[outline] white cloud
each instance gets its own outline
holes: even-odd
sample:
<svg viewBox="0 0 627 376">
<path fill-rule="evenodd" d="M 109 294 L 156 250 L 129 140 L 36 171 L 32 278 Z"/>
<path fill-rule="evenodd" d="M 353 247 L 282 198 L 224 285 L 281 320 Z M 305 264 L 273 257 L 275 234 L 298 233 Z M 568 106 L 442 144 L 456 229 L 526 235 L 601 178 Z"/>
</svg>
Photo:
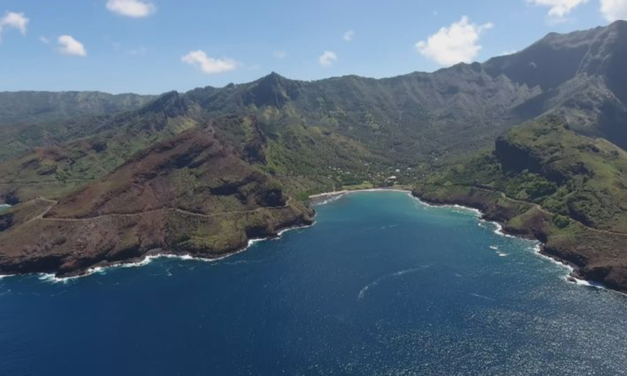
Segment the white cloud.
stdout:
<svg viewBox="0 0 627 376">
<path fill-rule="evenodd" d="M 442 66 L 450 66 L 461 62 L 470 63 L 478 54 L 482 47 L 478 44 L 480 37 L 483 32 L 492 28 L 494 24 L 488 23 L 482 25 L 478 25 L 470 23 L 468 17 L 463 16 L 459 22 L 454 23 L 448 27 L 443 27 L 436 33 L 432 35 L 425 41 L 418 42 L 415 46 L 418 52 L 422 55 L 435 61 Z"/>
<path fill-rule="evenodd" d="M 617 20 L 627 20 L 627 0 L 601 0 L 601 12 L 603 15 L 609 22 L 613 22 Z"/>
<path fill-rule="evenodd" d="M 535 5 L 542 6 L 550 7 L 548 15 L 554 17 L 561 18 L 567 15 L 574 9 L 580 5 L 588 2 L 590 0 L 526 0 L 530 3 Z"/>
<path fill-rule="evenodd" d="M 336 53 L 332 51 L 324 51 L 322 55 L 319 57 L 319 61 L 321 65 L 327 67 L 332 65 L 338 59 Z"/>
<path fill-rule="evenodd" d="M 204 73 L 209 74 L 217 74 L 231 71 L 237 68 L 238 63 L 231 59 L 218 59 L 207 56 L 205 52 L 201 50 L 197 50 L 189 53 L 181 58 L 181 62 L 194 66 L 199 69 Z"/>
<path fill-rule="evenodd" d="M 273 57 L 279 59 L 283 59 L 287 57 L 287 52 L 282 50 L 278 50 L 273 52 Z"/>
<path fill-rule="evenodd" d="M 154 4 L 147 2 L 139 0 L 108 0 L 106 5 L 107 9 L 113 12 L 124 16 L 136 18 L 146 17 L 151 15 L 156 12 L 156 8 Z"/>
<path fill-rule="evenodd" d="M 39 39 L 42 43 L 47 44 L 51 43 L 50 42 L 50 41 L 47 37 L 41 36 L 40 35 Z"/>
<path fill-rule="evenodd" d="M 6 28 L 14 28 L 19 30 L 23 36 L 26 34 L 29 19 L 25 17 L 24 13 L 6 12 L 4 16 L 0 18 L 0 38 L 1 40 L 3 30 Z"/>
<path fill-rule="evenodd" d="M 58 37 L 58 44 L 60 45 L 59 49 L 58 49 L 60 53 L 67 55 L 78 56 L 85 57 L 87 54 L 83 44 L 78 41 L 71 36 L 67 35 L 63 35 Z"/>
<path fill-rule="evenodd" d="M 344 33 L 343 36 L 344 41 L 349 42 L 352 40 L 355 34 L 354 30 L 349 30 Z"/>
</svg>

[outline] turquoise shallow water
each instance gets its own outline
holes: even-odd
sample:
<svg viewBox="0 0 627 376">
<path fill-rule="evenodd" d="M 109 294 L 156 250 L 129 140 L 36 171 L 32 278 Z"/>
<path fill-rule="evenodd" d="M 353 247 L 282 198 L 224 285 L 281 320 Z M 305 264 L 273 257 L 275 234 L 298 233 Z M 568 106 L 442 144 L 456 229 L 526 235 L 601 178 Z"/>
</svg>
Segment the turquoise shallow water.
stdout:
<svg viewBox="0 0 627 376">
<path fill-rule="evenodd" d="M 480 222 L 473 212 L 461 209 L 428 207 L 399 192 L 365 192 L 348 195 L 319 208 L 316 226 L 288 232 L 281 239 L 257 243 L 247 251 L 214 263 L 168 259 L 157 260 L 144 267 L 114 269 L 66 283 L 52 283 L 33 276 L 0 279 L 0 375 L 475 375 L 621 375 L 627 373 L 627 297 L 618 293 L 570 284 L 563 279 L 568 270 L 534 254 L 534 242 L 497 235 L 493 224 Z"/>
</svg>

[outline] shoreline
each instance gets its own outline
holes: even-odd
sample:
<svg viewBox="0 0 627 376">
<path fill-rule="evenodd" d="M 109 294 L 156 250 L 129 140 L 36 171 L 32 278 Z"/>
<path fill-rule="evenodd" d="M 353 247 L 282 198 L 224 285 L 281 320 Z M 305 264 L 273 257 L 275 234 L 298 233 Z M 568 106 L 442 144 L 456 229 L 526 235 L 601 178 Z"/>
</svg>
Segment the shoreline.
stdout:
<svg viewBox="0 0 627 376">
<path fill-rule="evenodd" d="M 398 192 L 407 193 L 411 195 L 411 190 L 407 189 L 397 188 L 392 187 L 388 188 L 370 188 L 362 189 L 346 190 L 327 192 L 311 195 L 307 199 L 311 204 L 313 206 L 320 206 L 325 205 L 338 199 L 348 194 L 363 192 Z"/>
<path fill-rule="evenodd" d="M 337 191 L 325 192 L 312 195 L 309 196 L 308 199 L 313 199 L 317 198 L 333 196 L 342 195 L 350 193 L 365 192 L 387 191 L 400 192 L 412 192 L 408 189 L 389 187 L 391 188 L 373 188 L 357 189 L 351 190 L 349 189 Z"/>
<path fill-rule="evenodd" d="M 478 209 L 473 207 L 456 204 L 444 204 L 432 203 L 414 195 L 412 191 L 409 195 L 419 202 L 429 207 L 454 208 L 461 208 L 469 210 L 477 214 L 479 220 L 488 223 L 494 224 L 497 228 L 494 232 L 498 235 L 511 238 L 531 240 L 538 244 L 534 249 L 534 254 L 539 257 L 559 266 L 563 267 L 569 270 L 568 274 L 563 278 L 566 282 L 581 286 L 605 290 L 615 292 L 627 296 L 627 293 L 613 289 L 597 281 L 585 279 L 579 274 L 577 266 L 572 264 L 567 261 L 545 252 L 544 249 L 546 244 L 536 238 L 522 236 L 518 234 L 508 233 L 500 221 L 484 219 L 485 213 Z"/>
<path fill-rule="evenodd" d="M 317 207 L 334 201 L 348 194 L 362 192 L 369 192 L 386 191 L 407 193 L 410 197 L 426 207 L 437 208 L 455 208 L 473 212 L 479 221 L 492 224 L 496 227 L 494 233 L 500 236 L 518 239 L 523 239 L 532 241 L 536 243 L 533 252 L 536 256 L 568 270 L 568 273 L 563 278 L 566 282 L 581 286 L 616 292 L 623 295 L 627 295 L 625 292 L 612 289 L 596 281 L 583 278 L 577 271 L 577 266 L 571 264 L 567 261 L 547 253 L 544 250 L 545 244 L 536 238 L 526 237 L 509 233 L 499 221 L 484 219 L 485 213 L 478 209 L 473 207 L 456 204 L 442 204 L 432 203 L 414 195 L 411 189 L 393 188 L 376 188 L 349 190 L 345 190 L 322 193 L 310 196 L 309 199 L 327 199 L 315 204 Z"/>
<path fill-rule="evenodd" d="M 52 283 L 67 283 L 74 280 L 105 272 L 106 270 L 120 268 L 129 268 L 146 266 L 155 260 L 162 259 L 176 259 L 184 261 L 217 262 L 246 251 L 255 244 L 263 241 L 267 241 L 279 239 L 285 233 L 294 230 L 312 227 L 317 223 L 314 221 L 310 224 L 294 226 L 285 228 L 277 232 L 277 234 L 261 238 L 257 238 L 249 239 L 246 246 L 241 249 L 218 256 L 210 258 L 188 254 L 179 254 L 163 252 L 159 249 L 154 249 L 147 252 L 138 258 L 106 264 L 93 266 L 75 275 L 71 275 L 58 277 L 55 273 L 47 273 L 37 272 L 31 273 L 9 274 L 0 275 L 0 280 L 11 277 L 28 276 L 38 276 L 39 280 Z M 329 198 L 320 202 L 313 202 L 311 206 L 319 206 L 324 205 L 342 197 L 347 194 L 359 192 L 386 191 L 391 191 L 407 193 L 411 196 L 411 191 L 407 189 L 389 188 L 371 188 L 367 189 L 346 190 L 321 193 L 309 196 L 307 200 L 312 200 Z"/>
<path fill-rule="evenodd" d="M 599 282 L 582 278 L 577 271 L 577 267 L 559 258 L 544 252 L 545 244 L 537 239 L 508 233 L 499 221 L 484 219 L 485 213 L 476 208 L 457 204 L 441 204 L 429 202 L 415 195 L 412 190 L 393 187 L 389 188 L 374 188 L 336 191 L 319 193 L 308 197 L 311 201 L 311 206 L 322 206 L 332 202 L 348 194 L 364 192 L 393 192 L 404 193 L 424 206 L 434 208 L 456 208 L 472 212 L 480 222 L 491 223 L 496 227 L 493 233 L 505 237 L 530 240 L 537 243 L 533 250 L 534 255 L 567 269 L 568 273 L 563 278 L 566 282 L 581 286 L 617 292 L 623 295 L 627 295 L 620 291 L 612 289 Z M 41 280 L 53 283 L 67 283 L 74 280 L 105 272 L 107 269 L 140 267 L 150 264 L 153 260 L 164 259 L 177 259 L 183 261 L 217 262 L 247 251 L 255 244 L 260 242 L 280 239 L 284 233 L 299 229 L 305 229 L 315 226 L 316 220 L 310 224 L 294 226 L 279 230 L 277 234 L 261 238 L 249 239 L 246 246 L 241 249 L 219 256 L 210 258 L 185 254 L 178 254 L 163 252 L 157 249 L 149 251 L 140 258 L 127 262 L 123 261 L 105 265 L 90 267 L 80 274 L 63 277 L 58 277 L 53 273 L 35 273 L 0 275 L 0 280 L 11 277 L 35 275 Z"/>
<path fill-rule="evenodd" d="M 95 274 L 101 274 L 111 269 L 126 268 L 132 268 L 145 266 L 159 259 L 176 259 L 182 261 L 196 261 L 208 263 L 218 262 L 249 250 L 254 244 L 266 241 L 277 240 L 281 238 L 283 234 L 295 230 L 309 228 L 314 226 L 316 222 L 310 224 L 294 226 L 285 228 L 279 231 L 275 235 L 262 238 L 257 238 L 249 239 L 246 246 L 238 250 L 215 257 L 209 258 L 208 257 L 194 256 L 190 254 L 177 254 L 165 252 L 161 252 L 157 249 L 149 251 L 139 258 L 127 261 L 129 262 L 122 261 L 104 265 L 90 267 L 80 274 L 67 276 L 58 277 L 53 273 L 40 273 L 8 274 L 0 275 L 0 280 L 7 278 L 25 276 L 37 276 L 40 281 L 52 283 L 68 283 L 72 281 L 91 276 Z"/>
<path fill-rule="evenodd" d="M 484 218 L 485 214 L 479 209 L 467 206 L 456 204 L 441 204 L 431 203 L 419 197 L 415 196 L 411 190 L 396 188 L 374 188 L 371 189 L 345 190 L 318 194 L 310 196 L 310 198 L 320 198 L 329 197 L 329 199 L 317 205 L 323 205 L 338 199 L 347 194 L 359 192 L 366 192 L 387 191 L 408 193 L 410 197 L 426 207 L 437 208 L 443 208 L 462 209 L 471 212 L 476 215 L 479 221 L 492 224 L 496 227 L 494 233 L 500 236 L 511 238 L 529 240 L 535 242 L 536 245 L 533 250 L 535 255 L 552 263 L 568 270 L 568 274 L 564 278 L 567 282 L 576 284 L 576 285 L 596 288 L 623 293 L 619 291 L 611 289 L 598 282 L 582 278 L 577 272 L 577 267 L 571 264 L 566 261 L 543 252 L 545 244 L 538 239 L 525 237 L 515 234 L 507 233 L 502 223 Z"/>
</svg>

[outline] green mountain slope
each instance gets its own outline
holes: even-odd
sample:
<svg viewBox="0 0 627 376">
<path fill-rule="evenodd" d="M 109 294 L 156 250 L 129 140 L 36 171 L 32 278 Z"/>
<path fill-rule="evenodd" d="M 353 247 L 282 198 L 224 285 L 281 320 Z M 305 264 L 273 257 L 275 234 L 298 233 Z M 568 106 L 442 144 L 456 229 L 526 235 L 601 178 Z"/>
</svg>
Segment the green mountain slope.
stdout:
<svg viewBox="0 0 627 376">
<path fill-rule="evenodd" d="M 109 117 L 115 114 L 138 109 L 156 97 L 131 94 L 112 95 L 98 92 L 64 92 L 60 93 L 44 92 L 0 92 L 0 144 L 0 161 L 7 160 L 41 146 L 54 146 L 70 140 L 93 134 L 93 130 L 108 121 Z"/>
<path fill-rule="evenodd" d="M 124 113 L 110 117 L 107 121 L 92 123 L 90 128 L 80 128 L 81 136 L 67 142 L 56 145 L 40 147 L 29 153 L 0 164 L 0 197 L 9 202 L 25 201 L 40 196 L 51 198 L 57 198 L 76 189 L 93 180 L 105 175 L 125 162 L 136 153 L 157 142 L 197 126 L 197 111 L 194 106 L 183 99 L 176 93 L 170 93 L 162 96 L 148 105 L 138 110 Z"/>
<path fill-rule="evenodd" d="M 280 114 L 279 120 L 288 119 L 305 127 L 320 127 L 356 140 L 374 152 L 384 155 L 398 162 L 409 164 L 426 159 L 433 155 L 444 156 L 452 152 L 474 150 L 505 130 L 507 125 L 511 123 L 507 109 L 532 97 L 535 93 L 526 87 L 512 83 L 505 77 L 493 78 L 486 74 L 480 64 L 461 65 L 431 74 L 416 73 L 389 79 L 376 80 L 352 76 L 309 82 L 288 80 L 274 73 L 250 84 L 233 85 L 218 91 L 199 89 L 190 92 L 186 95 L 201 106 L 210 115 L 237 114 L 244 113 L 262 115 L 269 109 Z"/>
<path fill-rule="evenodd" d="M 73 118 L 117 113 L 136 109 L 144 105 L 154 98 L 154 96 L 131 94 L 123 94 L 115 95 L 98 92 L 46 92 L 24 91 L 22 92 L 0 92 L 0 127 L 4 125 L 49 122 L 65 120 Z"/>
</svg>

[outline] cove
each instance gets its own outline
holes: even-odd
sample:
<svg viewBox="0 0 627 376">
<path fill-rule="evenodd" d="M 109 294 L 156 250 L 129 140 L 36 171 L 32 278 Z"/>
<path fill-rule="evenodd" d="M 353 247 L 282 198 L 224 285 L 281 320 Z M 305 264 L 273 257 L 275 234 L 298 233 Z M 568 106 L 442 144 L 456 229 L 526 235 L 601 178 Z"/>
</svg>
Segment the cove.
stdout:
<svg viewBox="0 0 627 376">
<path fill-rule="evenodd" d="M 401 192 L 362 192 L 350 194 L 319 207 L 316 226 L 284 233 L 283 238 L 256 243 L 246 251 L 216 262 L 172 259 L 160 259 L 139 268 L 115 268 L 64 283 L 50 283 L 35 275 L 0 279 L 0 374 L 17 375 L 443 375 L 451 374 L 522 375 L 625 374 L 627 363 L 627 297 L 618 293 L 566 282 L 567 269 L 534 254 L 535 242 L 495 234 L 496 225 L 480 221 L 475 213 L 466 209 L 429 207 Z"/>
</svg>

